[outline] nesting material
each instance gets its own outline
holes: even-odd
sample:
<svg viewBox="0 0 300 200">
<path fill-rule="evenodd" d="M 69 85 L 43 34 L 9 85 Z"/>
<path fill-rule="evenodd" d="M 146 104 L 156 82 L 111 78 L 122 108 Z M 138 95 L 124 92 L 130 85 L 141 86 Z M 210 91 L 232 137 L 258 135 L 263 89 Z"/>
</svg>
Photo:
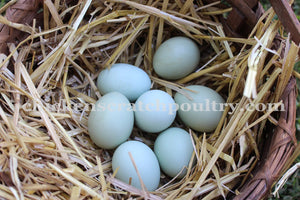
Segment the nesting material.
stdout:
<svg viewBox="0 0 300 200">
<path fill-rule="evenodd" d="M 43 13 L 43 26 L 37 26 L 34 20 L 32 27 L 27 24 L 12 23 L 0 16 L 0 22 L 9 26 L 26 32 L 28 36 L 18 44 L 8 43 L 8 55 L 1 54 L 0 75 L 0 178 L 0 196 L 7 199 L 87 199 L 91 198 L 98 199 L 191 199 L 197 197 L 207 199 L 238 194 L 240 184 L 247 181 L 256 163 L 261 159 L 261 150 L 270 127 L 278 125 L 278 112 L 284 108 L 280 98 L 292 75 L 299 77 L 298 73 L 292 70 L 294 64 L 298 59 L 297 54 L 299 47 L 290 41 L 279 21 L 273 19 L 275 14 L 272 8 L 266 11 L 253 30 L 248 39 L 226 37 L 217 15 L 228 13 L 232 9 L 227 7 L 221 9 L 220 1 L 205 5 L 197 1 L 151 1 L 103 0 L 63 1 L 54 1 L 46 0 L 40 13 Z M 101 96 L 96 86 L 96 79 L 101 70 L 119 62 L 140 66 L 150 77 L 153 83 L 152 89 L 164 90 L 174 97 L 175 92 L 183 92 L 185 86 L 199 84 L 212 88 L 223 96 L 227 104 L 220 122 L 213 133 L 197 133 L 185 127 L 180 120 L 176 120 L 173 125 L 187 130 L 193 140 L 195 166 L 191 162 L 183 179 L 172 179 L 162 174 L 159 188 L 153 192 L 139 190 L 116 179 L 112 171 L 111 161 L 113 150 L 105 150 L 98 147 L 91 141 L 87 130 L 87 120 L 92 106 Z M 200 46 L 201 60 L 196 70 L 182 79 L 171 82 L 160 78 L 154 73 L 152 62 L 154 53 L 161 43 L 173 36 L 185 36 L 191 38 Z M 155 136 L 134 128 L 130 139 L 141 141 L 153 148 Z M 274 46 L 275 41 L 280 41 L 279 45 Z M 7 7 L 0 10 L 3 13 Z M 238 43 L 242 48 L 236 48 Z"/>
</svg>

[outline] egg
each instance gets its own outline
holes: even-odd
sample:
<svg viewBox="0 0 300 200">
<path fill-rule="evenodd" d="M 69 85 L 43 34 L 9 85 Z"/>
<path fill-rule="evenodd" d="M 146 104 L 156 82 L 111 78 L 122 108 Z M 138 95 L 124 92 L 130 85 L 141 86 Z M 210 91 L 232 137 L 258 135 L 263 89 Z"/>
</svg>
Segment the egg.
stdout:
<svg viewBox="0 0 300 200">
<path fill-rule="evenodd" d="M 180 93 L 176 93 L 174 97 L 175 101 L 179 107 L 178 111 L 178 115 L 180 119 L 184 122 L 184 124 L 197 131 L 206 132 L 210 132 L 214 130 L 217 126 L 220 120 L 223 113 L 225 100 L 215 91 L 205 86 L 195 85 L 190 85 L 185 88 L 189 89 L 193 91 L 184 90 L 188 96 L 188 97 Z"/>
<path fill-rule="evenodd" d="M 154 147 L 154 151 L 158 159 L 161 168 L 163 172 L 165 172 L 168 176 L 173 177 L 177 176 L 177 178 L 181 178 L 185 175 L 194 150 L 192 141 L 190 136 L 185 130 L 175 127 L 171 127 L 173 128 L 169 128 L 161 133 L 159 135 L 155 141 Z"/>
<path fill-rule="evenodd" d="M 186 37 L 174 37 L 167 40 L 161 44 L 155 53 L 153 59 L 153 67 L 155 72 L 162 78 L 170 80 L 174 80 L 182 78 L 191 73 L 198 66 L 200 59 L 200 51 L 196 43 L 192 40 Z"/>
<path fill-rule="evenodd" d="M 146 92 L 139 97 L 135 103 L 134 113 L 135 119 L 135 124 L 142 130 L 146 132 L 153 133 L 157 133 L 169 127 L 173 122 L 176 116 L 176 105 L 174 99 L 167 93 L 161 90 L 151 90 Z"/>
<path fill-rule="evenodd" d="M 101 72 L 98 77 L 97 82 L 97 86 L 101 94 L 103 95 L 110 92 L 116 91 L 121 93 L 127 97 L 131 102 L 135 101 L 139 96 L 150 89 L 151 85 L 151 81 L 149 77 L 146 72 L 139 68 L 135 66 L 129 64 L 121 63 L 113 64 L 110 69 L 106 69 Z"/>
<path fill-rule="evenodd" d="M 97 101 L 93 109 L 90 113 L 88 120 L 88 129 L 89 135 L 93 142 L 98 146 L 105 149 L 112 149 L 116 147 L 128 139 L 132 131 L 134 123 L 134 114 L 130 103 L 126 97 L 122 94 L 118 92 L 112 92 L 106 94 Z"/>
<path fill-rule="evenodd" d="M 145 186 L 148 191 L 153 191 L 158 188 L 160 179 L 160 169 L 158 161 L 154 153 L 148 146 L 141 142 L 137 141 L 127 141 L 119 146 L 115 151 L 112 158 L 112 166 L 113 172 L 117 171 L 116 175 L 115 177 L 120 180 L 128 184 L 130 184 L 139 189 L 142 189 L 141 183 L 139 177 L 137 173 L 138 172 Z M 133 163 L 130 157 L 129 153 L 132 155 Z M 137 171 L 134 166 L 135 163 Z"/>
</svg>

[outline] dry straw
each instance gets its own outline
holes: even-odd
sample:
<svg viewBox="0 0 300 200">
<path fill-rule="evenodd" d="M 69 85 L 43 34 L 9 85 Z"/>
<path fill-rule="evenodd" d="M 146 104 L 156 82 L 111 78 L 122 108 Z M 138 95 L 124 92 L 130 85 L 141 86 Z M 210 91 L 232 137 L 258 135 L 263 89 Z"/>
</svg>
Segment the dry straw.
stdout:
<svg viewBox="0 0 300 200">
<path fill-rule="evenodd" d="M 0 75 L 0 159 L 1 173 L 0 196 L 7 199 L 128 199 L 191 199 L 197 197 L 204 199 L 212 199 L 219 197 L 233 196 L 239 193 L 239 185 L 247 180 L 256 164 L 261 158 L 261 148 L 264 144 L 265 132 L 271 124 L 278 125 L 276 112 L 282 105 L 281 97 L 292 74 L 299 78 L 299 74 L 293 70 L 294 63 L 299 59 L 297 55 L 298 47 L 284 35 L 282 25 L 273 18 L 275 13 L 272 8 L 265 12 L 256 25 L 248 39 L 226 37 L 222 26 L 217 15 L 227 13 L 232 9 L 227 7 L 222 8 L 220 0 L 209 4 L 192 1 L 165 0 L 161 1 L 93 0 L 72 1 L 46 0 L 39 14 L 43 15 L 43 26 L 38 26 L 35 20 L 32 25 L 12 22 L 0 16 L 0 23 L 4 24 L 27 33 L 26 38 L 18 44 L 8 43 L 8 55 L 1 54 Z M 150 75 L 153 82 L 153 88 L 164 90 L 172 94 L 191 84 L 199 84 L 208 86 L 216 90 L 230 103 L 237 103 L 237 109 L 230 115 L 230 107 L 227 107 L 217 128 L 213 133 L 196 133 L 189 129 L 194 142 L 196 165 L 189 164 L 187 176 L 180 180 L 174 180 L 162 175 L 161 180 L 161 187 L 154 192 L 139 190 L 114 178 L 111 167 L 111 158 L 113 151 L 107 151 L 96 147 L 90 139 L 87 131 L 88 107 L 79 110 L 74 107 L 75 104 L 90 104 L 102 97 L 94 84 L 101 69 L 109 67 L 116 62 L 131 63 L 142 68 Z M 158 78 L 153 71 L 152 60 L 156 48 L 165 40 L 175 35 L 184 35 L 193 39 L 200 45 L 202 57 L 199 70 L 178 81 L 171 82 Z M 152 146 L 155 138 L 135 129 L 130 138 L 140 140 Z M 265 111 L 245 109 L 249 103 L 258 104 L 274 103 Z M 279 37 L 281 42 L 277 49 L 273 46 Z M 179 120 L 173 125 L 185 128 Z M 2 15 L 8 6 L 1 8 Z M 242 46 L 241 51 L 236 45 Z"/>
</svg>

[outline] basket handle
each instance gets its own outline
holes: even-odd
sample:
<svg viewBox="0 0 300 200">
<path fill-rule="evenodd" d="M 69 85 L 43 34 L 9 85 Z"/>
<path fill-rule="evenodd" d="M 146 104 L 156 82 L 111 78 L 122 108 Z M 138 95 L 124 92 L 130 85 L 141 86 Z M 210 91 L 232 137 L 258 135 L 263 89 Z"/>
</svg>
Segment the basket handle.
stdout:
<svg viewBox="0 0 300 200">
<path fill-rule="evenodd" d="M 230 36 L 241 37 L 247 37 L 249 33 L 255 25 L 258 19 L 262 14 L 264 12 L 262 7 L 258 0 L 249 0 L 245 1 L 237 0 L 226 0 L 232 5 L 233 9 L 229 14 L 227 20 L 222 23 L 224 26 L 225 30 Z M 298 45 L 300 44 L 300 24 L 295 14 L 288 1 L 284 0 L 268 0 L 271 4 L 279 19 L 283 25 L 287 32 L 290 32 L 292 40 Z"/>
<path fill-rule="evenodd" d="M 269 0 L 274 10 L 278 16 L 279 20 L 280 20 L 284 27 L 288 32 L 290 32 L 292 40 L 298 45 L 300 44 L 300 24 L 293 10 L 289 4 L 288 1 L 284 0 Z"/>
<path fill-rule="evenodd" d="M 220 17 L 220 19 L 224 28 L 224 30 L 228 36 L 233 37 L 248 37 L 249 33 L 250 33 L 260 17 L 263 13 L 264 11 L 262 6 L 259 2 L 259 0 L 249 0 L 245 1 L 237 0 L 227 0 L 228 3 L 232 6 L 232 10 L 229 14 L 227 18 Z"/>
</svg>

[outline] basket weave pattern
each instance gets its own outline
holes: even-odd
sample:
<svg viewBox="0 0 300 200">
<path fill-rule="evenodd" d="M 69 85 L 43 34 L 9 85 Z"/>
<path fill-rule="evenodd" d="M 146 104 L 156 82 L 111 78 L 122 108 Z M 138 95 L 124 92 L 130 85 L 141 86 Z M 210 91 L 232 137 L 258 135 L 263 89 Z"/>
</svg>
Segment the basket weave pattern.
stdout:
<svg viewBox="0 0 300 200">
<path fill-rule="evenodd" d="M 41 1 L 33 0 L 21 0 L 16 3 L 8 8 L 6 11 L 5 18 L 6 16 L 7 20 L 13 22 L 23 24 L 31 24 L 34 18 L 40 18 L 37 14 L 38 9 L 40 9 L 41 4 Z M 6 25 L 0 24 L 0 52 L 3 53 L 7 53 L 7 43 L 11 42 L 16 43 L 14 42 L 20 41 L 25 38 L 26 35 L 25 35 L 19 31 Z"/>
<path fill-rule="evenodd" d="M 264 152 L 266 152 L 261 159 L 261 162 L 257 165 L 256 170 L 252 179 L 248 181 L 241 190 L 241 194 L 235 197 L 234 200 L 245 199 L 261 199 L 267 196 L 271 188 L 273 183 L 278 179 L 282 169 L 288 159 L 292 154 L 294 150 L 297 143 L 295 135 L 296 103 L 296 80 L 292 78 L 286 88 L 281 98 L 284 103 L 286 110 L 281 112 L 277 127 L 268 139 L 270 140 L 269 144 L 264 148 Z"/>
</svg>

